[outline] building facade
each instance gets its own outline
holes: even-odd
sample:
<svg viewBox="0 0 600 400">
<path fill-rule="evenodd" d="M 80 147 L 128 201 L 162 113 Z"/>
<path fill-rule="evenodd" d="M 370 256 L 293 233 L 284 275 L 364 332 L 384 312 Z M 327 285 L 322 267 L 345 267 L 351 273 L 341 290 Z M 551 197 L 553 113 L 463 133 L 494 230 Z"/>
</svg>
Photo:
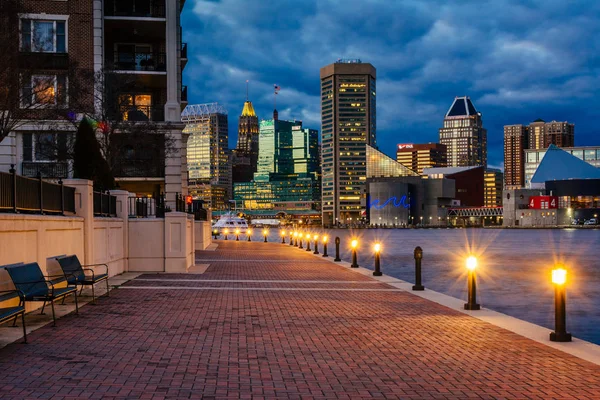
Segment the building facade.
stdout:
<svg viewBox="0 0 600 400">
<path fill-rule="evenodd" d="M 276 119 L 260 121 L 258 166 L 252 182 L 234 183 L 234 198 L 237 208 L 248 212 L 254 210 L 274 210 L 277 205 L 287 204 L 303 205 L 308 208 L 304 211 L 320 210 L 321 190 L 320 182 L 318 178 L 318 131 L 311 129 L 303 128 L 301 121 L 288 121 Z M 285 215 L 285 209 L 280 210 Z"/>
<path fill-rule="evenodd" d="M 325 226 L 361 220 L 366 214 L 365 184 L 366 180 L 366 145 L 376 146 L 376 70 L 370 63 L 363 63 L 359 60 L 340 60 L 336 62 L 320 69 L 321 89 L 322 140 L 322 221 Z"/>
<path fill-rule="evenodd" d="M 426 144 L 398 144 L 397 149 L 396 160 L 403 165 L 421 175 L 424 168 L 447 167 L 447 148 L 445 145 L 437 143 L 430 143 Z"/>
<path fill-rule="evenodd" d="M 484 207 L 502 207 L 502 199 L 503 187 L 504 175 L 501 170 L 495 169 L 487 169 L 484 174 Z"/>
<path fill-rule="evenodd" d="M 524 151 L 525 165 L 525 181 L 524 186 L 531 186 L 531 181 L 537 170 L 547 151 L 547 149 L 528 149 Z M 561 148 L 566 152 L 580 159 L 595 167 L 600 168 L 600 146 L 584 146 L 578 147 Z"/>
<path fill-rule="evenodd" d="M 193 191 L 195 195 L 209 204 L 210 208 L 217 210 L 225 209 L 232 194 L 232 173 L 228 143 L 228 119 L 227 112 L 224 107 L 216 103 L 193 105 L 188 105 L 182 114 L 182 120 L 186 125 L 184 132 L 189 135 L 187 146 L 187 163 L 189 184 L 191 188 L 204 187 L 201 191 Z M 215 185 L 222 189 L 207 190 L 205 184 Z M 222 196 L 223 187 L 226 195 Z M 202 194 L 211 193 L 210 197 Z M 212 193 L 219 193 L 213 197 Z"/>
<path fill-rule="evenodd" d="M 236 149 L 233 152 L 232 166 L 233 170 L 233 182 L 251 182 L 253 175 L 257 170 L 258 152 L 259 121 L 251 101 L 247 100 L 244 104 L 242 112 L 239 118 L 238 129 L 238 137 Z"/>
<path fill-rule="evenodd" d="M 6 157 L 0 157 L 0 168 L 6 169 L 6 160 L 24 175 L 38 175 L 54 179 L 72 177 L 72 138 L 78 122 L 85 116 L 93 120 L 100 131 L 119 132 L 120 143 L 104 144 L 116 155 L 107 161 L 120 188 L 142 195 L 164 193 L 169 207 L 174 208 L 176 193 L 187 194 L 186 134 L 182 133 L 181 112 L 187 101 L 187 88 L 182 85 L 182 73 L 187 61 L 187 45 L 182 43 L 180 17 L 185 2 L 181 0 L 142 0 L 138 1 L 102 0 L 73 0 L 45 2 L 24 0 L 27 12 L 19 14 L 21 52 L 24 66 L 42 60 L 48 66 L 26 78 L 23 93 L 46 112 L 50 107 L 40 107 L 41 103 L 62 109 L 67 118 L 61 121 L 41 122 L 32 114 L 32 120 L 19 126 L 0 150 Z M 148 147 L 138 142 L 134 130 L 143 123 L 148 137 Z"/>
<path fill-rule="evenodd" d="M 443 127 L 439 129 L 440 143 L 446 145 L 447 149 L 447 165 L 451 167 L 474 166 L 480 166 L 487 167 L 487 131 L 483 128 L 482 117 L 481 113 L 477 111 L 469 97 L 456 97 L 444 118 Z"/>
<path fill-rule="evenodd" d="M 504 183 L 505 187 L 510 189 L 523 187 L 525 182 L 524 175 L 525 159 L 524 161 L 525 149 L 529 149 L 528 140 L 529 127 L 520 124 L 504 126 Z"/>
</svg>

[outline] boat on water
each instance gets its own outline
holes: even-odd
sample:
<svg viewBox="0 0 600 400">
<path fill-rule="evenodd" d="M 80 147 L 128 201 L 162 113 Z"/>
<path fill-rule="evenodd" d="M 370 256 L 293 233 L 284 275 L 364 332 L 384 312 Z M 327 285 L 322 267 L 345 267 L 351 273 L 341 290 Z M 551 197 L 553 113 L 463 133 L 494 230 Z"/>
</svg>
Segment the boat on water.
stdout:
<svg viewBox="0 0 600 400">
<path fill-rule="evenodd" d="M 231 234 L 237 229 L 239 229 L 241 233 L 245 233 L 248 228 L 248 225 L 246 220 L 232 213 L 228 213 L 221 216 L 219 220 L 216 223 L 212 225 L 212 230 L 222 231 L 225 229 L 229 229 Z"/>
</svg>

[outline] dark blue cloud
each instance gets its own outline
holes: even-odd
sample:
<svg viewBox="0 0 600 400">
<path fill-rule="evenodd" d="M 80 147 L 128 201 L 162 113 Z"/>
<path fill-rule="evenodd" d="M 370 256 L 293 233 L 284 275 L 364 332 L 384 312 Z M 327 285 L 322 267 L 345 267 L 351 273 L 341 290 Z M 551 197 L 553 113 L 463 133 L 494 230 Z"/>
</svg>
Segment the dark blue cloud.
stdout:
<svg viewBox="0 0 600 400">
<path fill-rule="evenodd" d="M 517 0 L 470 1 L 406 0 L 402 1 L 368 0 L 357 1 L 343 0 L 264 1 L 224 0 L 220 1 L 188 0 L 182 19 L 185 41 L 189 43 L 190 59 L 183 78 L 190 88 L 190 103 L 220 102 L 228 108 L 230 117 L 230 145 L 235 145 L 237 121 L 245 96 L 245 80 L 250 79 L 250 96 L 260 117 L 269 119 L 273 108 L 273 83 L 283 87 L 277 101 L 281 117 L 303 119 L 306 126 L 320 129 L 319 68 L 341 58 L 359 58 L 374 65 L 378 75 L 378 144 L 383 151 L 393 155 L 396 143 L 437 141 L 443 117 L 455 96 L 469 95 L 482 115 L 488 132 L 490 165 L 502 164 L 503 125 L 529 122 L 539 118 L 547 120 L 567 120 L 576 124 L 576 145 L 600 144 L 596 134 L 600 62 L 600 3 L 595 1 Z"/>
</svg>

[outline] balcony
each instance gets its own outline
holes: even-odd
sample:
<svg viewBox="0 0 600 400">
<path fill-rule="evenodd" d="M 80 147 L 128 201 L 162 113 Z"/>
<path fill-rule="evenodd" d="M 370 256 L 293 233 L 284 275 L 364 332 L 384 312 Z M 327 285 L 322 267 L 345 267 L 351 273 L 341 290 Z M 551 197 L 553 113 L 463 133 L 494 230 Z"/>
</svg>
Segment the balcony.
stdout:
<svg viewBox="0 0 600 400">
<path fill-rule="evenodd" d="M 188 90 L 187 86 L 182 86 L 181 98 L 181 102 L 184 103 L 188 103 Z"/>
<path fill-rule="evenodd" d="M 182 70 L 186 67 L 188 60 L 188 54 L 187 47 L 187 43 L 182 43 L 181 46 L 181 66 Z"/>
<path fill-rule="evenodd" d="M 121 165 L 115 168 L 114 174 L 116 178 L 165 178 L 165 170 L 164 165 L 160 162 L 155 162 L 151 160 L 127 160 Z"/>
<path fill-rule="evenodd" d="M 53 53 L 31 52 L 21 52 L 19 55 L 19 67 L 21 68 L 46 70 L 67 70 L 69 67 L 69 57 L 68 53 Z"/>
<path fill-rule="evenodd" d="M 122 121 L 139 122 L 146 122 L 150 121 L 155 122 L 164 122 L 165 119 L 164 114 L 164 106 L 156 106 L 134 105 L 127 105 L 115 108 L 112 112 L 109 113 L 109 118 Z"/>
<path fill-rule="evenodd" d="M 69 167 L 67 162 L 42 162 L 24 161 L 22 164 L 22 175 L 28 177 L 37 177 L 39 173 L 43 178 L 53 179 L 57 179 L 61 178 L 64 179 L 68 178 Z"/>
<path fill-rule="evenodd" d="M 166 53 L 151 53 L 129 52 L 115 52 L 112 64 L 109 60 L 107 63 L 109 69 L 121 71 L 136 71 L 159 72 L 166 72 Z"/>
<path fill-rule="evenodd" d="M 165 0 L 105 0 L 105 16 L 110 17 L 126 17 L 149 18 L 165 18 Z"/>
</svg>

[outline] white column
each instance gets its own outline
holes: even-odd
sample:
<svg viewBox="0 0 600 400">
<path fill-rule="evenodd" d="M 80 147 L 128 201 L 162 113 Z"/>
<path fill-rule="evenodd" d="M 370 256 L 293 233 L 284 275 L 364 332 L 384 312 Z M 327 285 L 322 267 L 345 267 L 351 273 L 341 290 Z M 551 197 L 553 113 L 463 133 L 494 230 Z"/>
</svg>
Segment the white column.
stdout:
<svg viewBox="0 0 600 400">
<path fill-rule="evenodd" d="M 180 59 L 180 51 L 179 32 L 180 26 L 178 22 L 180 10 L 178 8 L 178 0 L 165 0 L 166 14 L 166 40 L 167 74 L 167 101 L 165 105 L 165 121 L 176 122 L 181 122 L 181 113 L 179 76 L 181 72 Z"/>
<path fill-rule="evenodd" d="M 92 264 L 95 262 L 94 253 L 94 213 L 93 190 L 93 182 L 88 180 L 80 179 L 67 179 L 63 181 L 65 186 L 75 187 L 75 205 L 76 215 L 84 218 L 84 258 L 83 262 L 86 264 Z"/>
<path fill-rule="evenodd" d="M 130 194 L 128 191 L 118 190 L 111 190 L 109 193 L 117 198 L 116 213 L 117 217 L 123 219 L 123 272 L 128 272 L 129 252 L 129 245 L 128 241 L 129 237 L 129 200 Z"/>
</svg>

